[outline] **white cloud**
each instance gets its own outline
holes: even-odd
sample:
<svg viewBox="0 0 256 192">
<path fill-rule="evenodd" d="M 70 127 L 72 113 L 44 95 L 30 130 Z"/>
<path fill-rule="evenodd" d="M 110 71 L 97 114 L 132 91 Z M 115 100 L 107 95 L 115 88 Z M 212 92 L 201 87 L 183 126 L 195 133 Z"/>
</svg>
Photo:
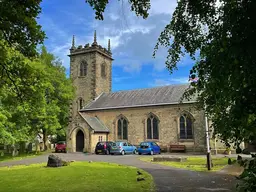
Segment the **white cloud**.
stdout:
<svg viewBox="0 0 256 192">
<path fill-rule="evenodd" d="M 167 48 L 160 48 L 156 55 L 155 59 L 152 58 L 154 47 L 161 32 L 164 28 L 166 24 L 170 22 L 171 16 L 177 4 L 175 0 L 152 0 L 149 18 L 145 20 L 140 17 L 137 17 L 135 13 L 130 11 L 130 6 L 128 1 L 117 1 L 109 3 L 104 15 L 104 21 L 99 21 L 94 19 L 94 15 L 86 15 L 86 9 L 93 9 L 83 2 L 76 1 L 63 11 L 63 9 L 58 12 L 62 14 L 61 21 L 59 17 L 54 19 L 43 15 L 40 23 L 44 26 L 43 29 L 51 33 L 48 40 L 47 39 L 51 51 L 63 60 L 65 68 L 69 66 L 69 59 L 66 55 L 68 54 L 71 43 L 72 35 L 76 35 L 76 46 L 94 42 L 93 41 L 93 34 L 95 29 L 97 32 L 97 42 L 104 47 L 107 47 L 108 39 L 111 39 L 111 47 L 114 59 L 113 65 L 122 67 L 124 71 L 132 73 L 140 71 L 144 65 L 152 65 L 153 69 L 157 71 L 162 71 L 166 69 L 165 64 L 167 53 Z"/>
<path fill-rule="evenodd" d="M 159 79 L 155 79 L 153 84 L 152 82 L 150 85 L 153 86 L 165 86 L 175 84 L 182 84 L 189 83 L 188 78 L 189 77 L 180 77 L 178 78 Z"/>
<path fill-rule="evenodd" d="M 131 79 L 133 77 L 131 76 L 124 76 L 120 77 L 118 76 L 114 76 L 113 79 L 114 82 L 117 83 L 121 82 L 125 80 Z"/>
<path fill-rule="evenodd" d="M 174 11 L 176 6 L 177 6 L 177 4 L 176 0 L 151 0 L 151 8 L 149 12 L 150 15 L 163 14 L 167 14 L 171 15 Z"/>
</svg>

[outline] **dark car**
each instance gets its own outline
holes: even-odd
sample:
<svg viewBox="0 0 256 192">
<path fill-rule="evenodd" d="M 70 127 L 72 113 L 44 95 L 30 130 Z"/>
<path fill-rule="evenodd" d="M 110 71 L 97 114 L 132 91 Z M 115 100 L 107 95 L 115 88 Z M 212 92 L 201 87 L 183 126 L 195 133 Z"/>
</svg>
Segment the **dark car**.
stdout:
<svg viewBox="0 0 256 192">
<path fill-rule="evenodd" d="M 100 141 L 102 142 L 98 142 L 95 148 L 95 154 L 101 154 L 99 153 L 108 154 L 106 155 L 110 154 L 110 149 L 113 143 L 114 142 L 108 141 Z"/>
<path fill-rule="evenodd" d="M 61 141 L 57 142 L 57 143 L 55 147 L 55 152 L 60 152 L 58 151 L 66 153 L 66 142 L 64 141 Z"/>
</svg>

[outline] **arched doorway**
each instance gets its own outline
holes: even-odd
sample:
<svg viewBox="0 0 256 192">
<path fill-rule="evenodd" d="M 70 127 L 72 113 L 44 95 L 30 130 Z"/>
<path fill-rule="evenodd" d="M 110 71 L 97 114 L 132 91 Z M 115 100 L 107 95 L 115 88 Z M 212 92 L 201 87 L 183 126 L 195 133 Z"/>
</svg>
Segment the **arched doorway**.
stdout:
<svg viewBox="0 0 256 192">
<path fill-rule="evenodd" d="M 77 133 L 76 138 L 76 152 L 83 152 L 84 146 L 84 134 L 80 129 Z"/>
</svg>

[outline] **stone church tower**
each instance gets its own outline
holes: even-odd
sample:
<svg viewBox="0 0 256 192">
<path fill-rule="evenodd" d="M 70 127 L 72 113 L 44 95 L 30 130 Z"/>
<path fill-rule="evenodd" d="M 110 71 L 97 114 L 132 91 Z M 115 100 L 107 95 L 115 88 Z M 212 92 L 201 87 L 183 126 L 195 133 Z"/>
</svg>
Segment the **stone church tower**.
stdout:
<svg viewBox="0 0 256 192">
<path fill-rule="evenodd" d="M 80 45 L 77 48 L 75 45 L 75 40 L 73 35 L 72 46 L 70 49 L 70 55 L 68 55 L 70 58 L 70 77 L 73 84 L 75 88 L 75 97 L 71 104 L 70 111 L 70 123 L 68 128 L 67 137 L 67 142 L 69 147 L 74 149 L 70 151 L 79 151 L 77 145 L 81 145 L 80 148 L 86 143 L 86 136 L 81 133 L 81 137 L 85 138 L 84 144 L 79 143 L 71 144 L 73 132 L 77 127 L 81 127 L 81 123 L 84 122 L 81 118 L 78 112 L 91 101 L 98 97 L 103 92 L 107 93 L 111 92 L 112 76 L 112 54 L 110 48 L 110 40 L 108 40 L 108 49 L 104 48 L 97 43 L 96 30 L 94 33 L 94 42 L 90 45 L 89 43 L 84 46 Z M 76 133 L 75 135 L 77 136 L 80 134 Z"/>
</svg>

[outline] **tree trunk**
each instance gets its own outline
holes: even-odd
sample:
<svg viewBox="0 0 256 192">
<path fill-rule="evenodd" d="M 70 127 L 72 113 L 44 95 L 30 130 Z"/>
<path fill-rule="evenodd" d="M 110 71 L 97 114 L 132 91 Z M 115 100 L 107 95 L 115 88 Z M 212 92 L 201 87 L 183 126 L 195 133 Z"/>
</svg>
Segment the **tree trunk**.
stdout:
<svg viewBox="0 0 256 192">
<path fill-rule="evenodd" d="M 48 150 L 47 141 L 47 134 L 46 130 L 43 129 L 43 139 L 44 151 L 47 151 Z"/>
</svg>

